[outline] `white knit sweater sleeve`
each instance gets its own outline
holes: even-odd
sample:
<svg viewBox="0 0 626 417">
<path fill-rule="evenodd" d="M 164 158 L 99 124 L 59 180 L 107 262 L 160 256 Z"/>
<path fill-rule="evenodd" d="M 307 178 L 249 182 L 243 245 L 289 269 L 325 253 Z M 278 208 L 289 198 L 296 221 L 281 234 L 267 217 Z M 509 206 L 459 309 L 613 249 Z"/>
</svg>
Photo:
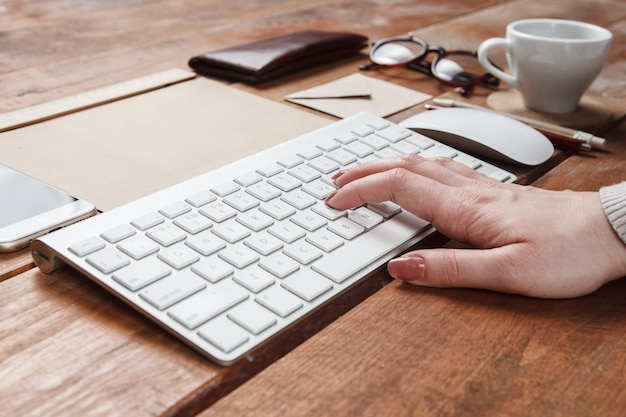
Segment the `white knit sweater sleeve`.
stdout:
<svg viewBox="0 0 626 417">
<path fill-rule="evenodd" d="M 600 200 L 606 215 L 609 221 L 623 242 L 626 243 L 626 181 L 621 183 L 610 186 L 600 188 Z"/>
</svg>

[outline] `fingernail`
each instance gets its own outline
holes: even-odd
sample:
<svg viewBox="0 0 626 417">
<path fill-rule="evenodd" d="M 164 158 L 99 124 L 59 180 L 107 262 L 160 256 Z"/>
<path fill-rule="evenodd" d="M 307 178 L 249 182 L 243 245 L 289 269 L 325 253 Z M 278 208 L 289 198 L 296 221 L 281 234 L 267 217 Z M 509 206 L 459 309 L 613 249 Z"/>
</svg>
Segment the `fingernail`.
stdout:
<svg viewBox="0 0 626 417">
<path fill-rule="evenodd" d="M 346 172 L 345 170 L 340 170 L 331 177 L 331 178 L 333 181 L 334 182 Z"/>
<path fill-rule="evenodd" d="M 330 200 L 336 195 L 337 191 L 335 191 L 337 190 L 333 191 L 326 197 L 325 202 L 326 205 L 330 205 Z"/>
<path fill-rule="evenodd" d="M 390 260 L 387 266 L 388 272 L 392 277 L 409 282 L 413 282 L 417 283 L 425 277 L 425 260 L 421 257 L 417 256 L 415 257 L 402 257 Z"/>
</svg>

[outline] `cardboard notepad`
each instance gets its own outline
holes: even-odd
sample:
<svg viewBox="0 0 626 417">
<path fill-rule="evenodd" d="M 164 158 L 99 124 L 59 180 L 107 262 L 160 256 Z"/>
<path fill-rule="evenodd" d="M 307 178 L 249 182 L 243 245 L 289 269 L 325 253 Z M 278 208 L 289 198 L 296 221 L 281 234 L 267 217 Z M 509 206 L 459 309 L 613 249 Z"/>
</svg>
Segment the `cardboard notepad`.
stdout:
<svg viewBox="0 0 626 417">
<path fill-rule="evenodd" d="M 161 189 L 328 124 L 331 120 L 253 95 L 205 78 L 196 78 L 160 89 L 6 132 L 0 133 L 0 162 L 22 171 L 93 203 L 101 210 L 105 211 Z"/>
</svg>

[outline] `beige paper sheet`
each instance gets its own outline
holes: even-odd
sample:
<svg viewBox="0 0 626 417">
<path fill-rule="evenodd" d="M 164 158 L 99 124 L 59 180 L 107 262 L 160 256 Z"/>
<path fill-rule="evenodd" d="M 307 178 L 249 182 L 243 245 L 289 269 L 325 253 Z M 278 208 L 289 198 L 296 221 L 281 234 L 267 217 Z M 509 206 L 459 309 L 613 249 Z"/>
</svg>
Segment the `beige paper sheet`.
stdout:
<svg viewBox="0 0 626 417">
<path fill-rule="evenodd" d="M 332 120 L 265 99 L 204 78 L 197 78 L 161 89 L 0 134 L 0 161 L 89 201 L 104 211 L 210 170 L 296 136 L 329 124 Z"/>
</svg>

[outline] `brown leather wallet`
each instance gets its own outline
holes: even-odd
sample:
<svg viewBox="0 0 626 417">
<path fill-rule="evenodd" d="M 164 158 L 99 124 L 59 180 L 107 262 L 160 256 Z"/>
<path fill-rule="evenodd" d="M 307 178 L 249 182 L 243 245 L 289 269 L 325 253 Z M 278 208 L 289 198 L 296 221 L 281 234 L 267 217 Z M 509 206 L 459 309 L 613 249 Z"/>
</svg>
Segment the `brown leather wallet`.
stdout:
<svg viewBox="0 0 626 417">
<path fill-rule="evenodd" d="M 252 83 L 258 83 L 356 54 L 367 45 L 368 38 L 359 34 L 311 30 L 307 30 L 205 53 L 192 57 L 187 64 L 199 74 L 215 76 Z"/>
</svg>

